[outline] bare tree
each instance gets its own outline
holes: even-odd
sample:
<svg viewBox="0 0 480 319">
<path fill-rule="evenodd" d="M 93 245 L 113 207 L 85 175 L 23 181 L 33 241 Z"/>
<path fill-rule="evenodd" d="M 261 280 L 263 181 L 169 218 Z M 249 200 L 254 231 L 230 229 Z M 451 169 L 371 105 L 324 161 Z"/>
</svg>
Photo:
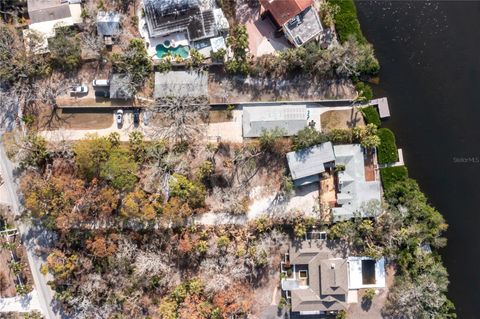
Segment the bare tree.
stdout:
<svg viewBox="0 0 480 319">
<path fill-rule="evenodd" d="M 190 140 L 197 136 L 201 131 L 208 114 L 209 108 L 207 96 L 193 96 L 189 93 L 196 90 L 194 85 L 183 85 L 181 86 L 174 85 L 169 88 L 169 92 L 165 93 L 163 97 L 156 99 L 155 105 L 151 108 L 164 122 L 162 126 L 153 133 L 159 137 L 166 138 L 176 141 Z"/>
</svg>

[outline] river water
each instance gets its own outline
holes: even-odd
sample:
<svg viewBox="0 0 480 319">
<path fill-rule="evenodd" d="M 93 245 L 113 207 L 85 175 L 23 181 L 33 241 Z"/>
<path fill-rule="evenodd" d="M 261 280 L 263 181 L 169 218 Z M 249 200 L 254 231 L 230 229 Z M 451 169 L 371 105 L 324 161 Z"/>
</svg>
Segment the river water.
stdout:
<svg viewBox="0 0 480 319">
<path fill-rule="evenodd" d="M 480 1 L 407 2 L 403 1 L 357 1 L 357 9 L 364 34 L 374 46 L 382 68 L 379 85 L 374 87 L 377 96 L 388 96 L 392 118 L 384 125 L 393 129 L 397 137 L 397 144 L 403 149 L 410 176 L 416 179 L 432 203 L 445 217 L 450 226 L 447 233 L 448 245 L 442 254 L 451 279 L 449 296 L 456 305 L 459 319 L 480 318 L 480 73 Z"/>
</svg>

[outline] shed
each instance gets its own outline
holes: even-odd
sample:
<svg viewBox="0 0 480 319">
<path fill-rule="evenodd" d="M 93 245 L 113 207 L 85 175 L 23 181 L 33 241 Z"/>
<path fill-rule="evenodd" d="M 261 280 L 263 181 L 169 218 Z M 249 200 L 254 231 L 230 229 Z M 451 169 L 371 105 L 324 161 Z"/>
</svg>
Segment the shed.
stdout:
<svg viewBox="0 0 480 319">
<path fill-rule="evenodd" d="M 106 43 L 108 37 L 111 41 L 111 38 L 117 36 L 120 32 L 120 25 L 121 15 L 115 12 L 111 12 L 99 11 L 97 15 L 97 33 L 102 36 L 106 37 Z"/>
</svg>

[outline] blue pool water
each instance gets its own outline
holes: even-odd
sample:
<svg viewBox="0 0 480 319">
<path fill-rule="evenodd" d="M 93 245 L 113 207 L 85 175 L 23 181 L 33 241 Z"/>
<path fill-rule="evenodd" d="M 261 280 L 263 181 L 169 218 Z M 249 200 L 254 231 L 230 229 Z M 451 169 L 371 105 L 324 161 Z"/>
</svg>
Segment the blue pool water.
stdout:
<svg viewBox="0 0 480 319">
<path fill-rule="evenodd" d="M 189 50 L 188 46 L 166 47 L 162 44 L 158 44 L 156 47 L 156 54 L 158 58 L 162 58 L 165 56 L 169 53 L 174 57 L 179 56 L 185 59 L 189 57 Z"/>
</svg>

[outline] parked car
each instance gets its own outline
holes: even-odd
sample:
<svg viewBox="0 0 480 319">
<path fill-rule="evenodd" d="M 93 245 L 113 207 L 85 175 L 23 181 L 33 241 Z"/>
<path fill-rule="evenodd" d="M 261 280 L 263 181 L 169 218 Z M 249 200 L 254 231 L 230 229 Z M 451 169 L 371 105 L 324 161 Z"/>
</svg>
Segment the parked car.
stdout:
<svg viewBox="0 0 480 319">
<path fill-rule="evenodd" d="M 133 111 L 133 115 L 134 125 L 138 126 L 140 122 L 140 113 L 139 109 L 134 109 Z"/>
<path fill-rule="evenodd" d="M 71 87 L 70 92 L 70 93 L 75 94 L 88 93 L 88 86 L 85 84 L 81 84 L 83 85 L 75 85 Z"/>
<path fill-rule="evenodd" d="M 95 87 L 109 86 L 110 82 L 108 79 L 95 79 L 94 81 L 93 79 L 92 85 Z"/>
<path fill-rule="evenodd" d="M 123 112 L 124 114 L 123 110 L 120 109 L 116 111 L 116 121 L 118 125 L 121 125 L 123 122 Z"/>
<path fill-rule="evenodd" d="M 103 90 L 96 90 L 95 92 L 95 96 L 98 97 L 105 98 L 109 98 L 110 96 L 110 95 L 109 91 Z"/>
</svg>

